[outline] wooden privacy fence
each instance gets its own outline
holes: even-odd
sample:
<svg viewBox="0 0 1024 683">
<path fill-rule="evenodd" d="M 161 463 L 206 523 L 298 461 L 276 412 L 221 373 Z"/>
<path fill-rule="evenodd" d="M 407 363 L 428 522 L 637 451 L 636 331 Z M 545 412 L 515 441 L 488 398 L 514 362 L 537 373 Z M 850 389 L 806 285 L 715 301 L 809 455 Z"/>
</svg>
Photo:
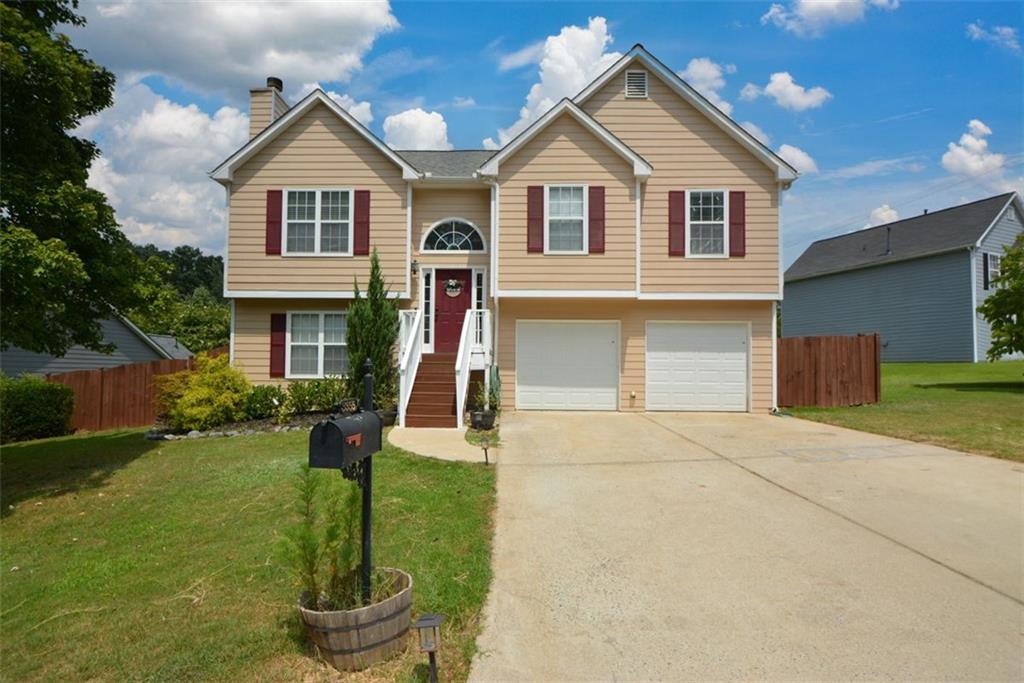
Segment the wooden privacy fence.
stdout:
<svg viewBox="0 0 1024 683">
<path fill-rule="evenodd" d="M 154 399 L 155 393 L 153 378 L 158 375 L 173 373 L 193 367 L 193 359 L 173 359 L 131 364 L 110 368 L 78 371 L 49 375 L 46 380 L 71 387 L 74 393 L 74 408 L 71 423 L 73 429 L 95 431 L 108 429 L 144 426 L 152 424 L 155 419 Z"/>
<path fill-rule="evenodd" d="M 782 338 L 778 340 L 778 401 L 780 406 L 813 406 L 829 407 L 878 403 L 881 397 L 880 378 L 880 339 L 878 334 L 850 336 L 823 336 Z"/>
</svg>

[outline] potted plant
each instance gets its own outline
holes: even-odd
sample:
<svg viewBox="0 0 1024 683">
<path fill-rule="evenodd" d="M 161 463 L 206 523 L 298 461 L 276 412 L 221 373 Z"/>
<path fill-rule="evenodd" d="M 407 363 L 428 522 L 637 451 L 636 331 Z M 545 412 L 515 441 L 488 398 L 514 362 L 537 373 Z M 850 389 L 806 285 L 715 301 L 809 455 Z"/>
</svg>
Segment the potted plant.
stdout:
<svg viewBox="0 0 1024 683">
<path fill-rule="evenodd" d="M 365 359 L 370 358 L 374 382 L 374 403 L 385 425 L 393 425 L 397 415 L 397 404 L 398 382 L 394 351 L 399 329 L 399 321 L 397 300 L 389 297 L 389 291 L 381 270 L 378 254 L 374 248 L 370 261 L 370 273 L 365 296 L 361 293 L 357 280 L 354 284 L 354 298 L 348 307 L 346 318 L 347 326 L 346 337 L 349 365 L 349 369 L 362 368 Z M 363 396 L 363 378 L 361 373 L 351 372 L 348 378 L 348 396 Z"/>
<path fill-rule="evenodd" d="M 497 412 L 500 410 L 500 384 L 497 377 L 496 368 L 492 366 L 492 378 L 490 384 L 490 390 L 488 391 L 486 382 L 479 382 L 475 399 L 476 403 L 476 409 L 470 412 L 471 427 L 480 430 L 488 430 L 493 429 Z"/>
<path fill-rule="evenodd" d="M 371 573 L 371 599 L 364 603 L 360 584 L 359 547 L 360 498 L 358 487 L 342 479 L 312 470 L 304 462 L 296 481 L 298 521 L 284 533 L 282 552 L 300 589 L 298 608 L 307 632 L 324 660 L 340 671 L 361 670 L 405 650 L 411 617 L 412 578 L 401 570 L 376 566 Z"/>
</svg>

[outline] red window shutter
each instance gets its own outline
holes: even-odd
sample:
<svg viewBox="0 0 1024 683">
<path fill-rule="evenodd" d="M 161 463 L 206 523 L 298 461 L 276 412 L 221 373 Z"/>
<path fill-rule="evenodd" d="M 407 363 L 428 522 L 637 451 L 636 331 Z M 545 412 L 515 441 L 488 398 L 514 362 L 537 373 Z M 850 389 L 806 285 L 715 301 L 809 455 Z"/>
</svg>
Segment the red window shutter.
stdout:
<svg viewBox="0 0 1024 683">
<path fill-rule="evenodd" d="M 370 190 L 356 190 L 354 200 L 354 242 L 353 251 L 354 255 L 368 255 L 370 250 Z"/>
<path fill-rule="evenodd" d="M 282 190 L 267 190 L 266 197 L 266 224 L 265 253 L 269 255 L 281 255 L 282 233 Z"/>
<path fill-rule="evenodd" d="M 685 256 L 686 252 L 685 243 L 685 229 L 686 195 L 685 191 L 669 191 L 669 214 L 668 218 L 669 242 L 669 256 Z"/>
<path fill-rule="evenodd" d="M 604 253 L 605 249 L 605 188 L 601 186 L 590 186 L 588 194 L 588 223 L 589 253 Z"/>
<path fill-rule="evenodd" d="M 527 191 L 527 252 L 532 253 L 543 253 L 544 249 L 544 186 L 528 186 Z"/>
<path fill-rule="evenodd" d="M 729 199 L 729 257 L 745 257 L 745 191 L 730 191 L 728 195 Z"/>
<path fill-rule="evenodd" d="M 286 323 L 287 319 L 286 314 L 282 313 L 271 313 L 270 350 L 270 377 L 285 377 L 285 351 Z"/>
</svg>

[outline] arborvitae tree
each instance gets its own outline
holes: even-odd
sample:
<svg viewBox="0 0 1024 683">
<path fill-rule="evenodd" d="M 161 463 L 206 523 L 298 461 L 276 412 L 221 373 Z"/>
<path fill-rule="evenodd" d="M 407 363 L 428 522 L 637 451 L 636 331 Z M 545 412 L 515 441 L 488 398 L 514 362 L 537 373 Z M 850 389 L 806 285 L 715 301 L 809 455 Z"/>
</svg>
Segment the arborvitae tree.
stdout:
<svg viewBox="0 0 1024 683">
<path fill-rule="evenodd" d="M 397 300 L 388 297 L 389 291 L 381 270 L 378 254 L 374 248 L 371 258 L 370 276 L 365 297 L 361 293 L 357 278 L 354 285 L 354 298 L 347 310 L 347 345 L 349 365 L 348 387 L 350 395 L 361 398 L 363 394 L 363 364 L 365 359 L 370 358 L 374 383 L 374 402 L 380 409 L 393 409 L 397 404 L 397 369 L 395 361 L 394 349 L 398 334 L 398 311 Z"/>
</svg>

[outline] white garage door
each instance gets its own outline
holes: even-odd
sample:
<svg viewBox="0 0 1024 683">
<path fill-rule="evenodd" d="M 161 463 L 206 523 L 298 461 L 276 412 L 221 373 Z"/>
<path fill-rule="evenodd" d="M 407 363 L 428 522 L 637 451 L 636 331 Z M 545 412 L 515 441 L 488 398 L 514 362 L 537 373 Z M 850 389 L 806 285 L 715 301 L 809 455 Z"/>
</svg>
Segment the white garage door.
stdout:
<svg viewBox="0 0 1024 683">
<path fill-rule="evenodd" d="M 536 322 L 518 321 L 516 331 L 516 408 L 521 409 L 564 410 L 616 410 L 618 405 L 619 357 L 618 343 L 619 331 L 617 322 Z"/>
<path fill-rule="evenodd" d="M 746 324 L 697 323 L 662 323 L 648 322 L 646 329 L 646 406 L 648 410 L 689 411 L 746 411 L 748 384 L 748 328 Z"/>
</svg>

